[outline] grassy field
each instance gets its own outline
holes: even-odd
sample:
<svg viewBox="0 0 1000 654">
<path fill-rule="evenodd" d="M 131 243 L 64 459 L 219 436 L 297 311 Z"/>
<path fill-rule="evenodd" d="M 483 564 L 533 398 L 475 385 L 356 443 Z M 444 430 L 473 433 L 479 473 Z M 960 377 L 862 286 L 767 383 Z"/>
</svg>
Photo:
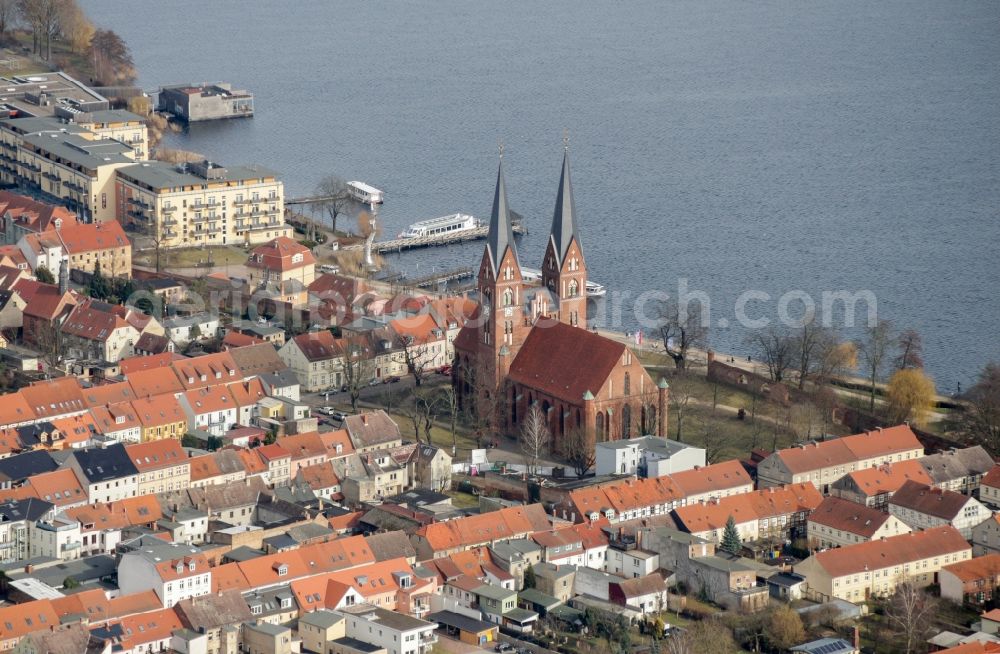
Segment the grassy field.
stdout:
<svg viewBox="0 0 1000 654">
<path fill-rule="evenodd" d="M 213 266 L 238 265 L 247 262 L 247 252 L 241 248 L 230 246 L 213 246 L 207 247 L 161 250 L 160 255 L 161 268 L 173 267 L 178 268 L 196 267 L 208 261 L 212 262 Z M 145 266 L 155 266 L 155 251 L 148 250 L 134 255 L 134 263 Z"/>
</svg>

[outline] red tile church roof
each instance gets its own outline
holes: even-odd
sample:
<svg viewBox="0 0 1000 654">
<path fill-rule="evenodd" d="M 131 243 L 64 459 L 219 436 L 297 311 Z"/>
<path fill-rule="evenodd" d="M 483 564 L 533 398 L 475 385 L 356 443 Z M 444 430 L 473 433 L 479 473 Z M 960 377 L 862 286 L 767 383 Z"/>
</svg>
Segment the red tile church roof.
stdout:
<svg viewBox="0 0 1000 654">
<path fill-rule="evenodd" d="M 626 349 L 625 345 L 578 327 L 573 327 L 563 323 L 543 322 L 533 327 L 510 367 L 509 379 L 554 397 L 578 404 L 587 390 L 596 395 L 610 376 Z"/>
</svg>

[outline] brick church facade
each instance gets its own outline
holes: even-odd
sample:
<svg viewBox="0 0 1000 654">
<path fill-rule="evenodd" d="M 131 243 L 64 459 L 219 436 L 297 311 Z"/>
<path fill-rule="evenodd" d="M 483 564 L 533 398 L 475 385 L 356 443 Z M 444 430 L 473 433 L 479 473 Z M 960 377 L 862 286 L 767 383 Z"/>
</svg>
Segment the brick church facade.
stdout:
<svg viewBox="0 0 1000 654">
<path fill-rule="evenodd" d="M 552 450 L 559 452 L 568 434 L 580 429 L 591 443 L 652 434 L 666 436 L 668 386 L 664 381 L 656 385 L 628 346 L 587 330 L 586 265 L 577 227 L 567 150 L 564 156 L 554 215 L 541 270 L 541 285 L 532 286 L 525 284 L 516 248 L 508 206 L 501 155 L 488 236 L 477 279 L 480 303 L 477 312 L 456 337 L 453 377 L 462 404 L 474 403 L 478 411 L 493 412 L 499 430 L 515 436 L 532 406 L 539 406 L 552 434 Z"/>
</svg>

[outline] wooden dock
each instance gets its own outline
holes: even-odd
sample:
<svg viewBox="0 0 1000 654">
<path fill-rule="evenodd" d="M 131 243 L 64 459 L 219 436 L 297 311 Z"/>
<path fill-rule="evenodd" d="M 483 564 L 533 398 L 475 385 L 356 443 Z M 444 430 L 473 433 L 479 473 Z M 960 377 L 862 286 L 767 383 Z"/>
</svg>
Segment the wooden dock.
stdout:
<svg viewBox="0 0 1000 654">
<path fill-rule="evenodd" d="M 448 233 L 430 236 L 407 238 L 401 238 L 373 243 L 373 251 L 382 254 L 412 249 L 446 245 L 487 238 L 489 230 L 488 224 L 472 229 L 448 234 Z M 515 219 L 512 223 L 513 232 L 518 235 L 526 234 L 527 230 L 521 220 Z"/>
<path fill-rule="evenodd" d="M 475 272 L 472 267 L 463 267 L 457 269 L 436 273 L 413 279 L 408 279 L 403 282 L 406 286 L 421 288 L 425 288 L 432 287 L 458 280 L 470 278 L 474 276 Z"/>
</svg>

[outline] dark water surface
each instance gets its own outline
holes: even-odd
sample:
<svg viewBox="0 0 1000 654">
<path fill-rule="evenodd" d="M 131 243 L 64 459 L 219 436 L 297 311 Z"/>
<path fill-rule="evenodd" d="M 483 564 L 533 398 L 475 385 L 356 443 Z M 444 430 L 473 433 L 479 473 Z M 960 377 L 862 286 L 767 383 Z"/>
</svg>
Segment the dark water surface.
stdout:
<svg viewBox="0 0 1000 654">
<path fill-rule="evenodd" d="M 223 80 L 256 93 L 256 118 L 196 127 L 171 141 L 225 163 L 260 163 L 282 172 L 289 196 L 308 194 L 327 171 L 385 189 L 384 230 L 393 235 L 411 222 L 458 211 L 488 216 L 499 136 L 505 140 L 510 205 L 527 216 L 531 233 L 520 242 L 522 265 L 539 266 L 555 196 L 564 127 L 570 131 L 575 192 L 590 275 L 613 292 L 663 289 L 675 294 L 679 277 L 711 296 L 713 322 L 733 321 L 735 299 L 746 289 L 761 289 L 774 299 L 752 304 L 752 315 L 775 316 L 778 295 L 799 288 L 818 300 L 822 291 L 869 289 L 877 295 L 879 315 L 924 333 L 927 366 L 944 392 L 969 383 L 986 359 L 1000 359 L 997 249 L 1000 233 L 1000 3 L 990 0 L 912 0 L 816 2 L 770 1 L 480 2 L 464 0 L 339 2 L 86 0 L 83 4 L 97 23 L 118 30 L 132 47 L 143 85 Z M 482 243 L 389 257 L 392 265 L 419 272 L 477 263 Z M 713 344 L 721 350 L 746 351 L 744 328 L 714 329 Z"/>
</svg>

